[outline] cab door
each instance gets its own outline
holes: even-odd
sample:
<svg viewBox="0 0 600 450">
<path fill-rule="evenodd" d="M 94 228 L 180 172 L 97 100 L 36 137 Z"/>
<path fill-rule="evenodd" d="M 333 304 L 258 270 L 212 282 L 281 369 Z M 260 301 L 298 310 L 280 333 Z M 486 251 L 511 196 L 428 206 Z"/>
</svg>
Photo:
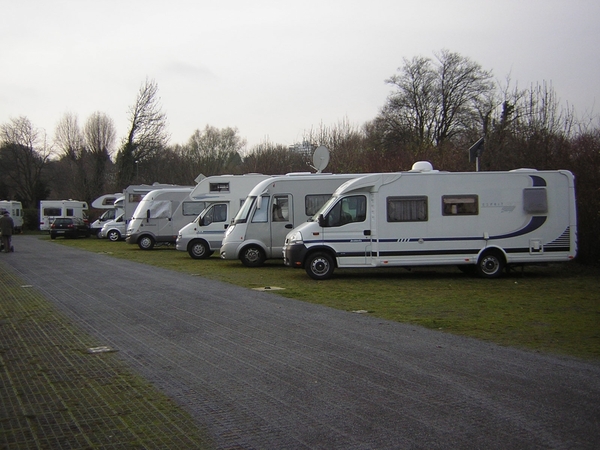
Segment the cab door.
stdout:
<svg viewBox="0 0 600 450">
<path fill-rule="evenodd" d="M 282 254 L 282 250 L 287 233 L 294 228 L 293 205 L 293 197 L 289 194 L 274 194 L 272 200 L 270 223 L 271 229 L 271 246 L 270 244 L 271 253 L 270 257 L 280 258 Z"/>
<path fill-rule="evenodd" d="M 363 195 L 341 197 L 323 218 L 322 225 L 323 240 L 325 245 L 335 250 L 339 267 L 370 265 L 373 251 L 372 242 L 371 220 L 367 210 L 367 197 Z"/>
</svg>

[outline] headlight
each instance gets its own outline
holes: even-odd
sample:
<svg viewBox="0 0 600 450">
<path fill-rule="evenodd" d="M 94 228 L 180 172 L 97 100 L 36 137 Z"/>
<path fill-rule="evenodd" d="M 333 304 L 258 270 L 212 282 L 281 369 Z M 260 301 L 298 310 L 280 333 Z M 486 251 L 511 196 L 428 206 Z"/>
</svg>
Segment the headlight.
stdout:
<svg viewBox="0 0 600 450">
<path fill-rule="evenodd" d="M 224 237 L 226 237 L 233 232 L 233 231 L 235 227 L 235 225 L 231 224 L 233 225 L 231 225 L 227 228 L 225 232 Z"/>
<path fill-rule="evenodd" d="M 301 232 L 297 231 L 291 233 L 286 240 L 286 243 L 290 245 L 298 244 L 302 244 L 303 240 Z"/>
</svg>

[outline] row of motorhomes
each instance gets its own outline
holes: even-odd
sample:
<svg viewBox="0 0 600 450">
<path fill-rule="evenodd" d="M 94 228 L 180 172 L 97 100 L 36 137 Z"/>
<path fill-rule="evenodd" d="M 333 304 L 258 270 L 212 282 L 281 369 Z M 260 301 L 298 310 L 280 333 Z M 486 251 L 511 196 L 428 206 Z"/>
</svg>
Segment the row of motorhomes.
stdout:
<svg viewBox="0 0 600 450">
<path fill-rule="evenodd" d="M 285 266 L 304 269 L 311 278 L 319 280 L 330 278 L 335 269 L 403 266 L 456 265 L 464 271 L 472 271 L 489 278 L 500 276 L 505 268 L 520 265 L 567 261 L 576 257 L 577 237 L 574 177 L 567 170 L 545 171 L 526 169 L 498 172 L 445 172 L 434 170 L 429 162 L 416 162 L 410 171 L 389 173 L 352 174 L 298 173 L 276 176 L 254 174 L 199 177 L 195 187 L 169 185 L 131 186 L 122 193 L 113 195 L 113 221 L 122 220 L 118 237 L 147 251 L 158 245 L 175 244 L 176 250 L 187 251 L 192 258 L 203 259 L 218 251 L 222 259 L 239 260 L 248 267 L 259 267 L 267 259 L 283 259 Z"/>
</svg>

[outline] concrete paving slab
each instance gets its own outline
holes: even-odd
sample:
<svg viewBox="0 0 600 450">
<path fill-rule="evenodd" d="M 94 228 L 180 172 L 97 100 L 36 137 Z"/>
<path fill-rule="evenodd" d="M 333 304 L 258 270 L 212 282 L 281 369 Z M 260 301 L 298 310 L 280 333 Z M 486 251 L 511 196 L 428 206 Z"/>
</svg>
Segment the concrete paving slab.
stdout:
<svg viewBox="0 0 600 450">
<path fill-rule="evenodd" d="M 396 449 L 401 448 L 600 448 L 600 364 L 518 350 L 421 328 L 279 297 L 276 292 L 262 292 L 67 247 L 28 236 L 15 236 L 15 253 L 3 255 L 0 261 L 104 345 L 115 349 L 128 365 L 185 408 L 210 434 L 220 448 Z"/>
</svg>

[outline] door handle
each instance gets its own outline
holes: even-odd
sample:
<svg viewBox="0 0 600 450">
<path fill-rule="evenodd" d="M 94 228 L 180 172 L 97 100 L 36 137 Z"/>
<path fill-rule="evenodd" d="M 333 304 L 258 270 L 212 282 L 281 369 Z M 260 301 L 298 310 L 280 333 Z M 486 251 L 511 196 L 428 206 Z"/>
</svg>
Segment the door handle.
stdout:
<svg viewBox="0 0 600 450">
<path fill-rule="evenodd" d="M 286 224 L 285 227 L 287 229 L 292 229 L 293 227 L 293 225 L 291 224 Z"/>
<path fill-rule="evenodd" d="M 371 234 L 371 230 L 364 230 L 363 233 L 366 236 L 370 236 Z"/>
</svg>

